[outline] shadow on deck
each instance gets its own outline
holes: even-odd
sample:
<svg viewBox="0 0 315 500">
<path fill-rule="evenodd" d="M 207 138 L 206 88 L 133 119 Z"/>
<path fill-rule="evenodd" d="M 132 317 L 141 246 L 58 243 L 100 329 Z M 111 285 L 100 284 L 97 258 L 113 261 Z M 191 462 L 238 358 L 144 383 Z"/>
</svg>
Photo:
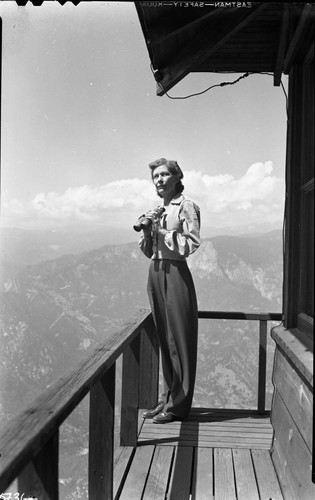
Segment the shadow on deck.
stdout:
<svg viewBox="0 0 315 500">
<path fill-rule="evenodd" d="M 139 411 L 139 434 L 136 448 L 126 447 L 121 449 L 115 465 L 114 478 L 115 499 L 124 500 L 136 499 L 159 500 L 204 500 L 208 499 L 223 500 L 268 500 L 272 499 L 280 500 L 284 498 L 282 494 L 270 455 L 273 433 L 269 413 L 260 414 L 256 411 L 193 408 L 187 420 L 160 425 L 155 424 L 150 420 L 143 420 Z"/>
</svg>

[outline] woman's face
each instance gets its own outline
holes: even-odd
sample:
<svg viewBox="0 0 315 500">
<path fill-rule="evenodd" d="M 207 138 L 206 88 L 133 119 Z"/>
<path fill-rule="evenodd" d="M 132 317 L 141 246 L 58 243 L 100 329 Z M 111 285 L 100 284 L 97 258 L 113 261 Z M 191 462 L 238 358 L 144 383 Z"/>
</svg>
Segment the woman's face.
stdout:
<svg viewBox="0 0 315 500">
<path fill-rule="evenodd" d="M 177 177 L 170 173 L 168 167 L 165 165 L 161 165 L 163 166 L 156 167 L 153 172 L 152 176 L 153 182 L 156 188 L 158 195 L 164 198 L 169 198 L 173 197 L 176 193 L 176 185 L 178 181 Z"/>
</svg>

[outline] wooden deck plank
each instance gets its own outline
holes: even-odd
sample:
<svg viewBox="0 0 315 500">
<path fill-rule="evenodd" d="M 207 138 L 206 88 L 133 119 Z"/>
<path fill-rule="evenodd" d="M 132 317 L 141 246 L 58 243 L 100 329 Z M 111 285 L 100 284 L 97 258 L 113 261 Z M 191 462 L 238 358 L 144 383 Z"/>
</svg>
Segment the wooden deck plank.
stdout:
<svg viewBox="0 0 315 500">
<path fill-rule="evenodd" d="M 211 436 L 206 436 L 202 435 L 198 436 L 192 436 L 188 434 L 186 436 L 182 435 L 174 435 L 172 434 L 167 436 L 166 434 L 161 435 L 151 434 L 143 435 L 141 439 L 139 439 L 138 444 L 150 444 L 150 442 L 153 444 L 170 444 L 179 445 L 183 442 L 187 442 L 194 443 L 195 446 L 199 443 L 217 443 L 219 447 L 220 443 L 241 444 L 260 444 L 270 446 L 271 439 L 267 438 L 260 438 L 256 437 L 252 438 L 247 436 L 241 435 L 240 436 L 234 435 L 225 435 L 219 436 L 215 434 Z"/>
<path fill-rule="evenodd" d="M 234 476 L 232 454 L 232 449 L 214 449 L 214 466 L 215 476 L 214 480 L 215 490 L 215 500 L 236 500 L 236 495 L 234 481 Z"/>
<path fill-rule="evenodd" d="M 163 447 L 157 446 L 155 450 L 153 459 L 152 464 L 142 500 L 164 500 L 166 496 L 167 488 L 170 475 L 171 471 L 172 462 L 172 458 L 174 451 L 174 446 L 167 446 Z"/>
<path fill-rule="evenodd" d="M 208 500 L 213 499 L 213 448 L 195 448 L 194 466 L 192 488 L 192 500 Z"/>
<path fill-rule="evenodd" d="M 249 417 L 261 419 L 262 413 L 258 413 L 256 409 L 250 409 L 228 408 L 213 408 L 197 407 L 193 407 L 190 411 L 190 418 L 197 416 L 199 420 L 202 416 L 207 418 L 220 415 L 223 417 L 227 416 L 228 418 L 231 416 L 236 417 L 240 416 L 241 417 Z M 266 410 L 263 415 L 270 416 L 270 411 Z"/>
<path fill-rule="evenodd" d="M 260 422 L 263 420 L 270 422 L 270 414 L 269 410 L 264 413 L 259 413 L 255 410 L 229 409 L 223 409 L 217 408 L 211 409 L 194 407 L 192 408 L 188 417 L 185 421 L 196 421 L 201 422 L 203 421 L 210 422 L 215 420 L 219 422 L 223 422 L 227 420 L 238 421 L 256 421 Z M 145 409 L 139 409 L 139 417 L 142 418 L 142 414 Z"/>
<path fill-rule="evenodd" d="M 187 447 L 177 446 L 176 451 L 174 459 L 173 472 L 170 485 L 170 492 L 168 498 L 170 500 L 189 500 L 190 496 L 191 475 L 193 459 L 193 447 Z"/>
<path fill-rule="evenodd" d="M 193 418 L 185 421 L 159 425 L 155 424 L 150 420 L 143 420 L 139 415 L 139 432 L 137 449 L 121 495 L 118 499 L 149 500 L 214 500 L 268 500 L 272 498 L 283 500 L 270 456 L 273 433 L 269 415 L 259 416 L 256 412 L 241 411 L 237 412 L 231 411 L 198 409 L 192 412 Z M 150 451 L 141 454 L 141 449 Z"/>
<path fill-rule="evenodd" d="M 246 429 L 238 428 L 209 428 L 205 427 L 200 429 L 196 428 L 187 429 L 187 428 L 164 427 L 162 428 L 156 429 L 157 426 L 147 426 L 143 428 L 140 437 L 147 435 L 151 435 L 159 437 L 168 436 L 186 436 L 191 435 L 196 437 L 201 435 L 204 436 L 219 436 L 236 435 L 242 437 L 269 439 L 272 434 L 269 430 L 258 431 L 254 432 L 246 431 Z"/>
<path fill-rule="evenodd" d="M 170 422 L 172 423 L 163 424 L 163 428 L 174 429 L 179 429 L 191 431 L 201 429 L 208 430 L 206 429 L 212 430 L 213 429 L 218 430 L 222 429 L 223 430 L 228 429 L 234 430 L 234 428 L 237 433 L 243 429 L 247 432 L 271 432 L 272 428 L 271 423 L 267 424 L 263 423 L 259 424 L 240 423 L 228 422 L 223 423 L 199 422 Z M 146 419 L 143 425 L 143 429 L 150 428 L 157 430 L 162 428 L 162 425 L 156 424 L 151 421 L 153 420 Z"/>
<path fill-rule="evenodd" d="M 272 461 L 271 459 L 270 452 L 266 450 L 252 450 L 252 455 L 256 476 L 257 481 L 261 500 L 268 500 L 272 499 L 283 500 L 283 497 Z"/>
<path fill-rule="evenodd" d="M 259 500 L 259 495 L 252 461 L 251 454 L 249 449 L 233 449 L 232 452 L 233 456 L 235 476 L 235 480 L 237 492 L 237 496 L 238 500 Z"/>
<path fill-rule="evenodd" d="M 254 438 L 269 438 L 272 434 L 272 429 L 258 429 L 255 431 L 245 429 L 247 428 L 228 427 L 224 428 L 208 427 L 194 427 L 190 428 L 172 427 L 167 424 L 163 424 L 163 428 L 157 425 L 144 425 L 139 436 L 141 440 L 141 436 L 150 435 L 159 437 L 176 436 L 181 436 L 190 435 L 196 437 L 202 435 L 206 436 L 217 435 L 242 435 Z"/>
<path fill-rule="evenodd" d="M 155 444 L 161 445 L 188 446 L 211 448 L 238 448 L 259 449 L 270 450 L 272 442 L 273 430 L 270 421 L 269 414 L 261 416 L 254 412 L 244 411 L 211 410 L 194 408 L 191 412 L 188 420 L 160 425 L 154 424 L 152 420 L 148 419 L 144 421 L 138 439 L 138 445 Z M 194 420 L 190 420 L 192 416 Z"/>
<path fill-rule="evenodd" d="M 134 452 L 134 447 L 119 447 L 116 451 L 114 470 L 114 487 L 113 489 L 115 498 L 120 489 L 120 487 L 124 480 L 126 474 L 129 468 L 129 463 L 132 459 L 132 456 Z"/>
<path fill-rule="evenodd" d="M 145 486 L 146 480 L 149 473 L 152 458 L 154 450 L 154 445 L 149 446 L 141 447 L 136 448 L 135 454 L 119 499 L 122 500 L 140 499 Z"/>
<path fill-rule="evenodd" d="M 143 427 L 140 436 L 147 434 L 152 435 L 160 436 L 167 435 L 178 435 L 182 436 L 189 435 L 193 435 L 197 436 L 202 434 L 203 435 L 241 435 L 252 437 L 256 437 L 269 438 L 272 432 L 267 429 L 252 431 L 241 428 L 230 427 L 222 428 L 197 427 L 191 428 L 171 427 L 167 424 L 163 424 L 163 428 L 156 426 L 158 425 L 152 426 L 148 425 Z"/>
<path fill-rule="evenodd" d="M 228 441 L 219 443 L 216 441 L 209 442 L 199 441 L 183 441 L 181 440 L 179 445 L 184 447 L 189 446 L 211 448 L 238 448 L 257 449 L 270 450 L 270 443 L 264 444 L 260 444 L 256 442 L 248 443 L 233 443 Z M 178 443 L 171 442 L 167 442 L 155 441 L 149 440 L 149 441 L 141 443 L 141 446 L 145 446 L 149 445 L 154 444 L 161 446 L 178 445 Z"/>
</svg>

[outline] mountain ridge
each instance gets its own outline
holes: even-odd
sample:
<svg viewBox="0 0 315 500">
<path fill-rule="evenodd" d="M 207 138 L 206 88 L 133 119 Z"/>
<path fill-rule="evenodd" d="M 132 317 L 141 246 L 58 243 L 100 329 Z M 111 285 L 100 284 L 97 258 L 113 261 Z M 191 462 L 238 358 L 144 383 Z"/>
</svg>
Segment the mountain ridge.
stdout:
<svg viewBox="0 0 315 500">
<path fill-rule="evenodd" d="M 76 255 L 69 255 L 27 266 L 2 279 L 0 286 L 2 301 L 1 330 L 7 350 L 7 357 L 12 358 L 10 338 L 19 343 L 20 348 L 15 353 L 17 363 L 23 363 L 27 359 L 31 360 L 32 351 L 36 352 L 35 341 L 43 348 L 38 349 L 43 362 L 51 356 L 56 360 L 42 366 L 36 377 L 42 381 L 41 388 L 54 370 L 50 365 L 57 365 L 59 374 L 62 370 L 62 364 L 56 353 L 64 350 L 64 344 L 70 348 L 69 359 L 77 359 L 122 326 L 123 322 L 134 316 L 137 310 L 149 307 L 146 291 L 146 285 L 149 260 L 141 252 L 137 243 L 127 243 L 122 245 L 108 245 Z M 203 240 L 201 246 L 188 260 L 195 282 L 199 309 L 208 310 L 259 312 L 279 312 L 281 308 L 282 265 L 281 260 L 281 233 L 276 231 L 260 237 L 227 237 L 219 236 Z M 34 368 L 30 380 L 34 380 Z M 3 361 L 3 365 L 8 365 L 8 361 Z M 30 369 L 26 368 L 26 376 Z"/>
<path fill-rule="evenodd" d="M 146 288 L 149 260 L 142 253 L 136 241 L 119 245 L 111 244 L 77 254 L 71 254 L 2 272 L 0 283 L 1 306 L 0 329 L 3 348 L 0 357 L 1 396 L 0 415 L 2 423 L 7 422 L 26 407 L 55 380 L 67 372 L 113 333 L 119 330 L 143 308 L 149 309 Z M 282 268 L 282 231 L 274 231 L 266 234 L 250 236 L 219 236 L 203 239 L 200 247 L 188 260 L 196 288 L 199 310 L 255 312 L 281 312 Z M 257 403 L 258 321 L 199 320 L 198 357 L 194 406 L 254 408 Z M 81 482 L 86 468 L 88 424 L 88 405 L 85 399 L 77 410 L 69 417 L 61 429 L 62 498 L 66 500 L 77 498 L 74 493 L 80 482 L 84 492 L 87 486 Z M 267 375 L 267 407 L 270 406 L 272 388 L 270 380 L 273 348 L 272 340 L 268 336 Z M 120 373 L 117 374 L 117 406 L 120 400 Z M 120 411 L 116 408 L 116 418 L 118 424 Z"/>
</svg>

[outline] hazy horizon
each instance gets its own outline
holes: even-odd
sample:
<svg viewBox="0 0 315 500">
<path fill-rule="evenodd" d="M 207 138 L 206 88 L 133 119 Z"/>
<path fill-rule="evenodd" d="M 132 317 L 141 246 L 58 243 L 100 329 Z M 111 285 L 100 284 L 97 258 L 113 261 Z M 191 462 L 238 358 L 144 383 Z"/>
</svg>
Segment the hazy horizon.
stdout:
<svg viewBox="0 0 315 500">
<path fill-rule="evenodd" d="M 141 213 L 159 204 L 150 177 L 148 163 L 159 157 L 177 159 L 184 172 L 185 196 L 200 204 L 203 228 L 277 226 L 282 227 L 285 181 L 286 98 L 281 87 L 274 87 L 272 75 L 254 74 L 233 85 L 217 88 L 200 96 L 178 101 L 156 96 L 156 88 L 139 20 L 133 2 L 81 2 L 77 7 L 68 2 L 63 6 L 56 2 L 46 2 L 35 8 L 29 1 L 25 7 L 16 6 L 15 2 L 2 1 L 0 7 L 3 29 L 2 88 L 2 225 L 29 228 L 97 226 L 104 230 L 115 227 L 127 230 Z M 173 96 L 184 96 L 221 82 L 238 80 L 239 74 L 198 73 L 189 75 L 169 92 Z M 287 86 L 287 76 L 282 83 Z"/>
</svg>

